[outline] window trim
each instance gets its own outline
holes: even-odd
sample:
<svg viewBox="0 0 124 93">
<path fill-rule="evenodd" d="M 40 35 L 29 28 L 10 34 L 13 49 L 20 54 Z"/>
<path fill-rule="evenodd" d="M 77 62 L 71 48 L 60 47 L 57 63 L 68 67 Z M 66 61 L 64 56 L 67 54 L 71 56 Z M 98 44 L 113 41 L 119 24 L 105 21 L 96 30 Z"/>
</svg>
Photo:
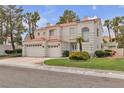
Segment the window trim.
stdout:
<svg viewBox="0 0 124 93">
<path fill-rule="evenodd" d="M 89 40 L 85 41 L 85 38 L 84 41 L 85 42 L 89 42 L 90 41 L 89 34 L 90 30 L 89 27 L 83 27 L 81 30 L 81 36 L 84 38 L 83 35 L 83 32 L 88 32 L 88 39 Z M 85 31 L 85 29 L 86 29 L 86 30 Z"/>
</svg>

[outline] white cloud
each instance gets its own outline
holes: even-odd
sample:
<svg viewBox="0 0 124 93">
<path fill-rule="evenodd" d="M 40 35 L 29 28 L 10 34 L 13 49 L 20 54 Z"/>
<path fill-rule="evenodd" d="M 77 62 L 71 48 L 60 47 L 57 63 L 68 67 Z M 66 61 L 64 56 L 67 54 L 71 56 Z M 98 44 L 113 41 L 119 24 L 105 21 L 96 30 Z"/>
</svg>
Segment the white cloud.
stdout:
<svg viewBox="0 0 124 93">
<path fill-rule="evenodd" d="M 93 5 L 92 8 L 94 10 L 98 9 L 97 8 L 96 5 Z"/>
</svg>

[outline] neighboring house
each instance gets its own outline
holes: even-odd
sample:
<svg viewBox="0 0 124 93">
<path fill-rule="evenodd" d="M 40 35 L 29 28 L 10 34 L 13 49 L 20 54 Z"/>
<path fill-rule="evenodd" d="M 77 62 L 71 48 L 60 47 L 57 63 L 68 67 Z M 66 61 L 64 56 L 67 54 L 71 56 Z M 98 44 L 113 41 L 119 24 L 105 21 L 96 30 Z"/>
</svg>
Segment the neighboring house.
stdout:
<svg viewBox="0 0 124 93">
<path fill-rule="evenodd" d="M 47 26 L 36 30 L 35 33 L 35 39 L 30 39 L 29 35 L 28 34 L 23 42 L 23 56 L 41 57 L 61 57 L 63 52 L 63 51 L 67 50 L 72 51 L 79 51 L 79 46 L 77 42 L 76 43 L 76 38 L 80 36 L 83 37 L 84 41 L 83 43 L 82 41 L 82 47 L 83 51 L 86 51 L 90 53 L 90 54 L 96 52 L 94 51 L 99 50 L 101 49 L 102 35 L 103 30 L 100 18 L 94 17 L 95 18 L 91 18 L 85 17 L 84 19 L 78 22 L 73 22 L 64 24 L 60 24 L 54 25 L 47 24 Z"/>
<path fill-rule="evenodd" d="M 6 55 L 5 50 L 12 50 L 11 39 L 10 37 L 7 37 L 6 42 L 4 40 L 3 44 L 0 44 L 0 55 Z M 21 49 L 23 47 L 19 45 L 18 46 L 15 42 L 15 48 L 17 49 Z"/>
<path fill-rule="evenodd" d="M 106 42 L 107 43 L 103 42 L 103 48 L 106 49 L 117 49 L 118 44 L 119 43 L 115 42 L 115 36 L 111 35 L 112 42 L 109 41 L 109 36 L 103 36 L 103 38 Z"/>
<path fill-rule="evenodd" d="M 12 50 L 12 49 L 11 45 L 0 45 L 0 55 L 6 55 L 5 50 Z"/>
<path fill-rule="evenodd" d="M 10 41 L 10 37 L 7 37 L 6 43 L 4 40 L 3 44 L 0 44 L 0 55 L 6 55 L 5 50 L 12 50 L 11 42 Z"/>
</svg>

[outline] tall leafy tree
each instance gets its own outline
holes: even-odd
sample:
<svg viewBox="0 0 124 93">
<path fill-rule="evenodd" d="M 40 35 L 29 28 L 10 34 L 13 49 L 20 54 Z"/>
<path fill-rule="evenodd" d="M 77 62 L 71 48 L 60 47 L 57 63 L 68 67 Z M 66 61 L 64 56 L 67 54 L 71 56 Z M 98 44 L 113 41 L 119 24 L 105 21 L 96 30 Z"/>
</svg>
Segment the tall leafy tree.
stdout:
<svg viewBox="0 0 124 93">
<path fill-rule="evenodd" d="M 32 13 L 26 13 L 24 16 L 26 24 L 28 24 L 28 32 L 30 36 L 31 40 L 32 38 L 32 25 L 31 27 L 32 23 L 31 25 L 31 19 Z"/>
<path fill-rule="evenodd" d="M 4 32 L 4 26 L 5 18 L 5 14 L 3 8 L 3 6 L 0 6 L 0 44 L 3 44 L 4 38 L 3 34 Z"/>
<path fill-rule="evenodd" d="M 15 30 L 16 30 L 15 36 L 16 36 L 14 41 L 16 41 L 14 42 L 18 45 L 22 45 L 22 36 L 21 35 L 25 32 L 27 31 L 26 26 L 25 27 L 23 23 L 24 21 L 24 15 L 19 15 L 21 16 L 17 18 L 16 21 L 16 26 L 15 24 L 16 28 Z"/>
<path fill-rule="evenodd" d="M 23 9 L 21 7 L 17 8 L 16 5 L 7 5 L 9 6 L 4 6 L 4 10 L 6 19 L 6 31 L 8 36 L 10 36 L 11 40 L 11 44 L 14 51 L 15 51 L 15 38 L 16 36 L 17 38 L 16 33 L 18 33 L 19 30 L 16 29 L 19 29 L 19 26 L 17 26 L 19 22 L 19 19 L 22 17 L 23 13 L 22 15 Z M 23 25 L 22 26 L 23 28 Z"/>
<path fill-rule="evenodd" d="M 84 39 L 81 37 L 77 37 L 76 40 L 79 45 L 79 47 L 80 53 L 82 50 L 82 42 L 84 42 Z"/>
<path fill-rule="evenodd" d="M 110 26 L 110 20 L 108 19 L 104 21 L 104 26 L 106 26 L 108 31 L 109 36 L 109 40 L 111 43 L 112 40 L 111 39 Z"/>
<path fill-rule="evenodd" d="M 70 22 L 79 21 L 80 20 L 78 16 L 77 17 L 76 13 L 71 10 L 65 10 L 63 15 L 62 15 L 57 23 L 58 24 L 69 23 Z"/>
</svg>

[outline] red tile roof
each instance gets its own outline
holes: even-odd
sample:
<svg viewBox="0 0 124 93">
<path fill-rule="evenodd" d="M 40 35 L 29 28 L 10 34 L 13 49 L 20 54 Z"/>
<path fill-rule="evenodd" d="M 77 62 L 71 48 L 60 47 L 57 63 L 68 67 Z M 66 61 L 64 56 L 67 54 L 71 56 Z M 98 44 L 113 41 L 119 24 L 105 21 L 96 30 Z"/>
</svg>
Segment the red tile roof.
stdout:
<svg viewBox="0 0 124 93">
<path fill-rule="evenodd" d="M 35 37 L 35 39 L 31 39 L 29 38 L 31 37 L 27 36 L 24 42 L 28 42 L 37 41 L 45 41 L 47 39 L 44 37 Z M 50 39 L 46 41 L 48 42 L 61 42 L 62 40 L 58 39 L 55 37 L 54 38 L 50 38 Z M 63 42 L 64 42 L 65 41 L 63 41 Z"/>
<path fill-rule="evenodd" d="M 32 39 L 28 36 L 27 36 L 24 42 L 28 42 L 35 41 L 44 41 L 47 40 L 43 37 L 37 37 L 33 39 Z"/>
</svg>

